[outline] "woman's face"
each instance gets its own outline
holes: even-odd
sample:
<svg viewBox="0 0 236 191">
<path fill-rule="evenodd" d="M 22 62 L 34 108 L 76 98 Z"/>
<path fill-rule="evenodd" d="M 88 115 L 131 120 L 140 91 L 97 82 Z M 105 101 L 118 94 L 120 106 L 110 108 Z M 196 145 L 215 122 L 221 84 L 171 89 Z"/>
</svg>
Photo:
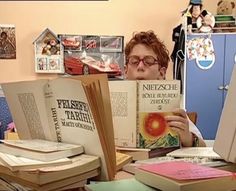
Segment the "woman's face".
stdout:
<svg viewBox="0 0 236 191">
<path fill-rule="evenodd" d="M 132 64 L 128 62 L 125 67 L 125 75 L 126 79 L 133 80 L 148 80 L 165 79 L 166 69 L 167 68 L 162 67 L 156 62 L 152 65 L 148 65 L 142 60 L 146 57 L 157 59 L 157 55 L 155 53 L 151 48 L 146 46 L 143 44 L 138 44 L 134 46 L 128 58 L 134 57 L 138 58 L 138 60 L 137 64 Z"/>
</svg>

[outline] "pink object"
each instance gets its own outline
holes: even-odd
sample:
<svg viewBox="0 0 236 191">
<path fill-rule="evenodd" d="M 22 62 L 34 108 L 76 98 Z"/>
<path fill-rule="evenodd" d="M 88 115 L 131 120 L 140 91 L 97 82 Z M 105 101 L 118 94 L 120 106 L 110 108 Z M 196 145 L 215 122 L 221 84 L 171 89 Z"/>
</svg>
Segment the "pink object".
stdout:
<svg viewBox="0 0 236 191">
<path fill-rule="evenodd" d="M 7 130 L 15 132 L 16 128 L 15 130 L 15 126 L 14 122 L 12 122 L 7 125 Z"/>
<path fill-rule="evenodd" d="M 223 170 L 218 169 L 199 165 L 200 164 L 189 163 L 191 162 L 177 161 L 171 161 L 169 162 L 165 162 L 156 164 L 152 164 L 139 167 L 140 169 L 156 174 L 170 178 L 178 180 L 192 180 L 203 179 L 221 177 L 230 176 L 234 177 L 235 175 L 234 173 Z"/>
</svg>

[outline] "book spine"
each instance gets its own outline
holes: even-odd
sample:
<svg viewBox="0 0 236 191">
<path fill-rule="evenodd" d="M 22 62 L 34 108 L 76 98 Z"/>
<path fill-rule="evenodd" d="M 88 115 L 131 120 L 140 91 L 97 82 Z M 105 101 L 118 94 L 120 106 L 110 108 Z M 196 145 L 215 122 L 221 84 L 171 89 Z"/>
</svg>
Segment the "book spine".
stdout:
<svg viewBox="0 0 236 191">
<path fill-rule="evenodd" d="M 61 128 L 60 128 L 58 119 L 58 115 L 55 98 L 54 95 L 51 85 L 48 82 L 45 86 L 44 91 L 45 98 L 45 102 L 47 110 L 48 118 L 50 127 L 55 127 L 51 129 L 54 131 L 54 129 L 56 133 L 56 137 L 58 142 L 62 142 Z"/>
<path fill-rule="evenodd" d="M 139 88 L 139 84 L 140 83 L 136 82 L 137 86 L 136 84 L 136 89 L 137 93 L 135 94 L 137 94 L 136 101 L 137 101 L 136 106 L 137 107 L 136 110 L 137 111 L 136 114 L 136 147 L 140 147 L 140 141 L 139 128 L 140 124 L 139 120 L 140 122 L 139 117 L 139 95 L 140 97 Z"/>
</svg>

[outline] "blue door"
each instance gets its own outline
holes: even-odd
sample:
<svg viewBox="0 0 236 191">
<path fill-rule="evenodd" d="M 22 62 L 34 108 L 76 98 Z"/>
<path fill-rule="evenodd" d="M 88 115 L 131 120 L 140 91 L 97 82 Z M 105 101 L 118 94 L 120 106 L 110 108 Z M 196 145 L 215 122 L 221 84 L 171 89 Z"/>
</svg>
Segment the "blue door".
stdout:
<svg viewBox="0 0 236 191">
<path fill-rule="evenodd" d="M 210 38 L 212 39 L 215 55 L 215 63 L 210 68 L 206 69 L 200 68 L 195 59 L 190 61 L 186 57 L 186 84 L 185 88 L 186 107 L 187 111 L 194 111 L 198 113 L 197 127 L 199 128 L 202 134 L 204 139 L 214 139 L 216 134 L 217 129 L 221 113 L 223 100 L 224 72 L 224 64 L 225 62 L 224 57 L 225 35 L 212 34 Z M 192 35 L 187 38 L 195 38 L 200 36 Z"/>
</svg>

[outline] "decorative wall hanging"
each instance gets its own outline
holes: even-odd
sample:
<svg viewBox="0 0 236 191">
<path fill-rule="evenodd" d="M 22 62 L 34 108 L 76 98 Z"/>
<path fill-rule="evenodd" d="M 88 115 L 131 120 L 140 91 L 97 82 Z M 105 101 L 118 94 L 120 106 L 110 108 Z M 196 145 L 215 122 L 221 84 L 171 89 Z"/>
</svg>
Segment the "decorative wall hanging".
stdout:
<svg viewBox="0 0 236 191">
<path fill-rule="evenodd" d="M 64 49 L 63 46 L 60 41 L 57 37 L 51 30 L 47 28 L 40 35 L 34 42 L 35 56 L 35 72 L 40 73 L 64 73 L 64 69 L 63 56 Z"/>
<path fill-rule="evenodd" d="M 211 68 L 214 64 L 215 62 L 215 58 L 214 47 L 212 41 L 208 36 L 207 38 L 201 37 L 197 37 L 189 40 L 187 40 L 187 55 L 189 60 L 197 59 L 196 60 L 196 62 L 199 68 L 203 69 L 207 69 Z"/>
<path fill-rule="evenodd" d="M 16 43 L 15 30 L 15 26 L 13 25 L 8 25 L 0 24 L 0 59 L 16 59 Z"/>
</svg>

